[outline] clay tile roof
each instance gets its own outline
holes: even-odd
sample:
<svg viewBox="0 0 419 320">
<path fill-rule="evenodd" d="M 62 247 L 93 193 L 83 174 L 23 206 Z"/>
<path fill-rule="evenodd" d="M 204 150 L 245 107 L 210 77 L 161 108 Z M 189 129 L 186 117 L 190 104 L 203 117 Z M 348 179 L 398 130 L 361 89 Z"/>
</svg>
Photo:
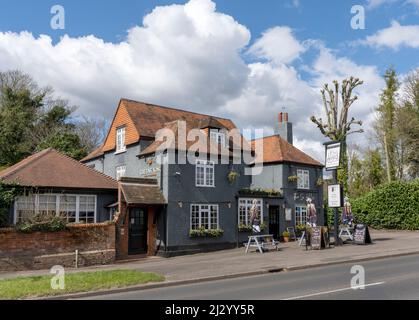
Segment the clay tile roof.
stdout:
<svg viewBox="0 0 419 320">
<path fill-rule="evenodd" d="M 197 122 L 201 121 L 205 118 L 212 118 L 212 121 L 220 124 L 229 130 L 236 128 L 236 127 L 232 121 L 228 119 L 201 114 L 184 110 L 161 106 L 140 102 L 124 99 L 120 101 L 126 108 L 137 129 L 140 136 L 144 136 L 154 138 L 157 131 L 159 130 L 167 123 L 179 120 L 183 120 L 187 122 Z"/>
<path fill-rule="evenodd" d="M 140 137 L 145 137 L 154 139 L 157 132 L 169 123 L 176 121 L 185 121 L 195 127 L 193 128 L 205 128 L 209 127 L 220 128 L 231 130 L 236 128 L 235 124 L 229 119 L 212 116 L 174 108 L 161 106 L 127 99 L 121 99 L 120 102 L 126 109 L 137 130 Z M 102 146 L 80 161 L 85 162 L 94 159 L 102 155 L 103 155 Z"/>
<path fill-rule="evenodd" d="M 283 139 L 278 135 L 272 136 L 254 140 L 252 142 L 252 148 L 255 148 L 255 142 L 263 139 L 263 163 L 289 162 L 294 163 L 310 165 L 316 166 L 323 167 L 323 164 L 322 164 Z"/>
<path fill-rule="evenodd" d="M 148 205 L 167 204 L 167 202 L 158 186 L 153 184 L 147 183 L 142 184 L 134 183 L 120 183 L 122 193 L 126 202 L 130 205 L 134 204 L 135 205 L 144 204 Z"/>
<path fill-rule="evenodd" d="M 197 136 L 195 141 L 186 141 L 186 146 L 181 144 L 179 145 L 178 137 L 178 133 L 180 124 L 179 121 L 174 121 L 166 124 L 164 127 L 174 133 L 174 141 L 168 141 L 172 147 L 167 149 L 174 150 L 180 150 L 185 151 L 190 150 L 191 146 L 195 150 L 199 149 L 201 153 L 202 152 L 207 149 L 207 154 L 213 153 L 218 155 L 227 156 L 233 156 L 233 149 L 240 150 L 250 150 L 250 146 L 246 140 L 240 135 L 237 140 L 241 139 L 241 146 L 237 146 L 233 144 L 234 139 L 229 140 L 229 148 L 222 148 L 220 144 L 213 142 L 210 138 L 206 137 L 206 143 L 198 144 L 199 141 L 205 141 L 204 139 L 200 140 Z M 163 135 L 163 139 L 158 139 L 153 142 L 138 155 L 140 156 L 145 156 L 156 152 L 161 145 L 168 143 Z M 191 121 L 186 123 L 186 135 L 193 129 L 198 129 L 201 121 Z M 202 135 L 206 135 L 206 133 L 202 132 Z"/>
<path fill-rule="evenodd" d="M 80 160 L 82 162 L 96 158 L 103 155 L 104 154 L 102 150 L 103 146 L 102 146 L 98 148 L 93 151 L 87 156 L 84 158 Z"/>
<path fill-rule="evenodd" d="M 42 187 L 77 188 L 84 189 L 117 189 L 117 182 L 111 178 L 90 168 L 83 164 L 53 149 L 49 148 L 33 155 L 10 167 L 0 172 L 0 180 L 11 183 L 17 183 L 23 186 Z"/>
</svg>

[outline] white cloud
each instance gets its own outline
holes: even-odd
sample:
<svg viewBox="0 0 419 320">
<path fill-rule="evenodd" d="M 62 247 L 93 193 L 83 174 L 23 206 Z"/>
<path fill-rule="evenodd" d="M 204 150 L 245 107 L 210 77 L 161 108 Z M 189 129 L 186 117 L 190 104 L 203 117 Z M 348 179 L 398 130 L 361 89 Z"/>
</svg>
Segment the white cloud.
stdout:
<svg viewBox="0 0 419 320">
<path fill-rule="evenodd" d="M 261 38 L 256 41 L 249 50 L 249 53 L 261 58 L 265 58 L 278 64 L 283 63 L 291 63 L 301 55 L 305 50 L 304 46 L 293 36 L 293 33 L 291 28 L 284 26 L 280 27 L 278 26 L 264 32 Z"/>
<path fill-rule="evenodd" d="M 419 25 L 401 25 L 396 21 L 392 21 L 390 27 L 378 31 L 373 35 L 368 37 L 364 40 L 361 41 L 361 43 L 367 45 L 378 48 L 387 47 L 396 50 L 400 49 L 402 47 L 419 48 Z"/>
<path fill-rule="evenodd" d="M 143 24 L 130 29 L 125 40 L 117 44 L 106 42 L 94 36 L 75 38 L 65 36 L 55 45 L 49 36 L 35 37 L 27 32 L 18 33 L 0 32 L 0 70 L 17 68 L 32 75 L 40 84 L 53 86 L 59 95 L 80 106 L 79 112 L 88 115 L 113 116 L 118 98 L 123 97 L 230 117 L 241 127 L 263 127 L 269 135 L 277 124 L 277 114 L 285 108 L 293 122 L 296 145 L 300 147 L 319 160 L 323 160 L 323 148 L 319 142 L 325 140 L 308 118 L 312 115 L 319 115 L 323 113 L 319 91 L 322 84 L 351 75 L 359 76 L 367 83 L 359 90 L 360 100 L 354 107 L 354 114 L 362 119 L 371 118 L 371 110 L 376 104 L 382 81 L 375 67 L 359 65 L 344 57 L 339 57 L 316 40 L 299 41 L 294 35 L 291 28 L 285 26 L 269 29 L 249 49 L 250 31 L 229 16 L 216 11 L 215 4 L 209 0 L 191 0 L 184 5 L 173 5 L 156 8 L 143 19 Z M 302 67 L 302 53 L 312 48 L 319 48 L 318 56 L 313 65 L 309 66 L 312 77 L 311 81 L 302 79 L 298 69 Z M 256 60 L 247 64 L 241 55 L 251 53 Z"/>
<path fill-rule="evenodd" d="M 240 92 L 242 83 L 246 81 L 249 69 L 240 56 L 240 52 L 250 41 L 250 32 L 231 17 L 215 11 L 215 4 L 209 0 L 192 0 L 184 5 L 173 5 L 157 8 L 143 19 L 143 25 L 130 29 L 126 40 L 118 44 L 108 43 L 93 36 L 77 38 L 63 37 L 57 44 L 53 44 L 49 36 L 34 37 L 31 33 L 0 33 L 0 69 L 18 68 L 32 75 L 39 83 L 52 85 L 60 95 L 67 97 L 80 106 L 80 112 L 88 114 L 103 113 L 109 116 L 113 114 L 116 103 L 120 97 L 125 97 L 176 106 L 189 106 L 210 110 L 235 96 Z"/>
<path fill-rule="evenodd" d="M 399 0 L 367 0 L 367 8 L 370 9 L 375 9 L 385 4 L 390 4 L 395 2 Z"/>
</svg>

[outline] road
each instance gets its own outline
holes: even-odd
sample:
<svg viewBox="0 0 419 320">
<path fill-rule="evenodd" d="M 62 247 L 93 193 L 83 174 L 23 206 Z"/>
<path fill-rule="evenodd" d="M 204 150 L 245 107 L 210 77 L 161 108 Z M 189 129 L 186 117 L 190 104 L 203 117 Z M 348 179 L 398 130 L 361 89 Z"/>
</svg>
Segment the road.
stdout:
<svg viewBox="0 0 419 320">
<path fill-rule="evenodd" d="M 355 290 L 351 288 L 351 279 L 355 276 L 351 272 L 352 264 L 345 264 L 287 272 L 283 272 L 258 276 L 200 283 L 195 284 L 130 292 L 97 296 L 89 299 L 112 300 L 251 300 L 255 299 L 278 300 L 286 299 L 290 300 L 329 299 L 345 299 L 356 300 L 371 299 L 375 300 L 388 299 L 419 299 L 419 255 L 408 256 L 377 260 L 360 263 L 365 269 L 365 288 Z"/>
</svg>

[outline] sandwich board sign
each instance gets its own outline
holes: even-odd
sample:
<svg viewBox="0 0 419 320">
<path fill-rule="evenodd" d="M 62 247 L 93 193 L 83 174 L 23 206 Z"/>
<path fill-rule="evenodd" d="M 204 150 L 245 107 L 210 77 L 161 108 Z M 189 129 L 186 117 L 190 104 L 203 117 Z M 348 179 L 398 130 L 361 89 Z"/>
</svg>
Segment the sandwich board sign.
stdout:
<svg viewBox="0 0 419 320">
<path fill-rule="evenodd" d="M 328 204 L 329 208 L 339 208 L 343 207 L 343 190 L 340 184 L 335 184 L 337 185 L 329 185 L 328 188 Z"/>
<path fill-rule="evenodd" d="M 340 165 L 341 145 L 340 141 L 336 143 L 334 143 L 326 144 L 326 160 L 325 167 L 327 171 L 334 170 L 336 170 Z"/>
<path fill-rule="evenodd" d="M 372 243 L 372 240 L 370 235 L 368 226 L 364 224 L 357 224 L 354 229 L 354 233 L 353 237 L 354 237 L 353 243 L 363 245 Z"/>
</svg>

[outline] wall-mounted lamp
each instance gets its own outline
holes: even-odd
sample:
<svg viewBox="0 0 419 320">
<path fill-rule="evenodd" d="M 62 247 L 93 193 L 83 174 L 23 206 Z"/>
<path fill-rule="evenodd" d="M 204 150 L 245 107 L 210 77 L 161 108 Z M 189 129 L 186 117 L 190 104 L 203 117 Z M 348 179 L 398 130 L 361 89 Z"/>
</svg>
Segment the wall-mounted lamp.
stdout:
<svg viewBox="0 0 419 320">
<path fill-rule="evenodd" d="M 179 208 L 182 208 L 183 206 L 183 204 L 180 200 L 178 203 Z"/>
<path fill-rule="evenodd" d="M 231 208 L 232 204 L 230 202 L 227 204 L 228 208 Z"/>
<path fill-rule="evenodd" d="M 176 172 L 175 171 L 174 176 L 181 176 L 181 173 L 180 172 Z"/>
</svg>

